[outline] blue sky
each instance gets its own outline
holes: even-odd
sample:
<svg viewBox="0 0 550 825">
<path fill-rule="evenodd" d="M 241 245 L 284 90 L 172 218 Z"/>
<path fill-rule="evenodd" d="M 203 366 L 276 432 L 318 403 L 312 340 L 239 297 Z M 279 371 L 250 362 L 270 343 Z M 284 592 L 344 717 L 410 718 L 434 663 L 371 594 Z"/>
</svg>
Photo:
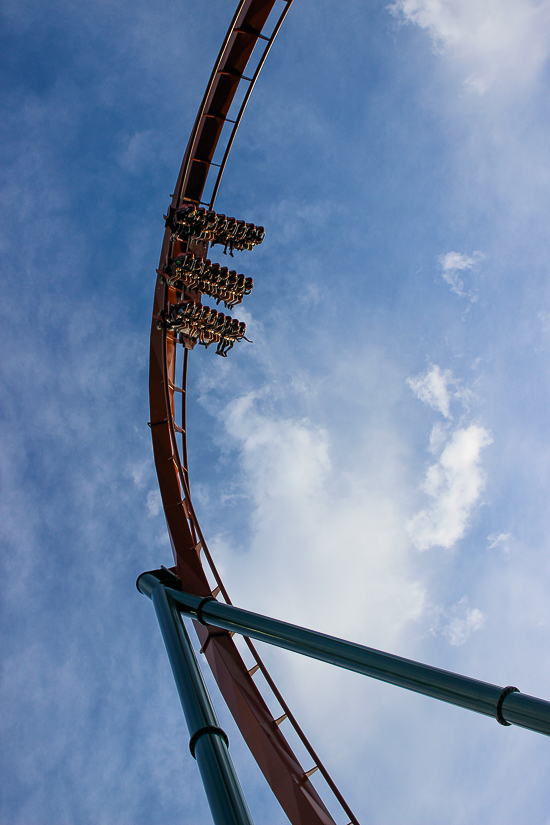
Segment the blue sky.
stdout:
<svg viewBox="0 0 550 825">
<path fill-rule="evenodd" d="M 203 349 L 190 358 L 189 442 L 192 488 L 201 524 L 235 603 L 548 699 L 550 625 L 548 540 L 550 307 L 548 86 L 549 0 L 400 0 L 390 3 L 296 1 L 269 56 L 240 129 L 219 195 L 218 210 L 266 226 L 264 245 L 238 257 L 239 270 L 254 278 L 254 292 L 237 312 L 253 338 L 222 359 Z M 147 357 L 153 286 L 168 199 L 207 79 L 234 9 L 233 2 L 121 3 L 3 3 L 1 83 L 2 445 L 2 821 L 11 825 L 208 822 L 209 815 L 151 605 L 133 587 L 138 573 L 172 561 L 153 468 L 148 426 Z M 431 824 L 550 822 L 548 739 L 279 651 L 264 650 L 277 683 L 361 822 Z M 285 820 L 208 680 L 255 822 L 277 825 Z"/>
</svg>

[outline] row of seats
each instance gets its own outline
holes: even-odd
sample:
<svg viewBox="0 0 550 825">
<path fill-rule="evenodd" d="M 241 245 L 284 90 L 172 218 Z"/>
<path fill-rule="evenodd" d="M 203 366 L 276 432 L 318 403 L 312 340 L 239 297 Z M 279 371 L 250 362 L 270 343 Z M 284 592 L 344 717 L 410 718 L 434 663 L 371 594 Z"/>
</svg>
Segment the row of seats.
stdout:
<svg viewBox="0 0 550 825">
<path fill-rule="evenodd" d="M 265 236 L 265 231 L 263 227 L 230 217 L 190 204 L 178 209 L 171 206 L 166 220 L 166 226 L 172 230 L 174 236 L 182 240 L 186 240 L 191 236 L 199 240 L 224 245 L 224 253 L 229 248 L 231 256 L 234 250 L 251 249 L 262 242 Z"/>
<path fill-rule="evenodd" d="M 211 343 L 218 343 L 217 354 L 225 357 L 236 341 L 245 340 L 246 324 L 207 306 L 191 301 L 185 301 L 172 306 L 167 321 L 167 326 L 175 332 L 180 332 L 208 348 Z"/>
<path fill-rule="evenodd" d="M 212 263 L 209 259 L 205 260 L 189 252 L 170 260 L 161 272 L 170 286 L 185 285 L 190 289 L 199 291 L 217 299 L 218 305 L 222 300 L 227 308 L 232 308 L 242 302 L 244 296 L 251 293 L 253 286 L 253 279 L 221 266 L 217 263 Z"/>
</svg>

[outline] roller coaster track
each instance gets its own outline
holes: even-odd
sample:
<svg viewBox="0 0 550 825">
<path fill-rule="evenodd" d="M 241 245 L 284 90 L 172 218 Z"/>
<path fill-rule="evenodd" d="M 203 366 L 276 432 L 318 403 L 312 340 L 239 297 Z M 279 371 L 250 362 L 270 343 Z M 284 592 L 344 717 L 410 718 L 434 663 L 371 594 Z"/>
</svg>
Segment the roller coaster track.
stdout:
<svg viewBox="0 0 550 825">
<path fill-rule="evenodd" d="M 292 825 L 334 825 L 334 820 L 308 777 L 318 769 L 334 798 L 353 825 L 358 822 L 281 695 L 251 640 L 244 639 L 255 663 L 250 669 L 246 666 L 229 632 L 194 622 L 201 646 L 223 696 L 247 744 Z M 174 570 L 184 590 L 198 596 L 221 596 L 227 604 L 231 602 L 202 533 L 190 496 L 186 439 L 186 383 L 189 351 L 185 348 L 180 386 L 176 385 L 176 338 L 161 320 L 166 317 L 168 305 L 181 299 L 181 292 L 159 275 L 155 289 L 150 346 L 150 422 L 156 470 L 175 562 Z M 276 0 L 241 0 L 218 55 L 191 133 L 172 198 L 172 207 L 176 208 L 186 203 L 203 204 L 212 209 L 235 135 L 256 80 L 277 33 L 293 1 L 279 0 L 284 6 L 270 33 L 264 33 L 267 24 L 271 25 Z M 166 260 L 188 250 L 205 257 L 208 244 L 173 240 L 170 229 L 166 229 L 160 259 L 161 268 Z M 308 753 L 314 765 L 304 770 L 284 735 L 280 725 L 285 719 L 292 726 Z M 275 719 L 254 679 L 255 672 L 261 672 L 282 713 Z M 248 84 L 238 112 L 232 120 L 228 116 L 240 84 Z M 244 73 L 257 45 L 260 51 L 263 43 L 263 50 L 250 77 Z M 176 393 L 181 394 L 181 424 L 176 424 Z M 223 151 L 220 164 L 213 162 L 218 145 Z M 210 196 L 205 201 L 205 187 L 213 182 Z"/>
</svg>

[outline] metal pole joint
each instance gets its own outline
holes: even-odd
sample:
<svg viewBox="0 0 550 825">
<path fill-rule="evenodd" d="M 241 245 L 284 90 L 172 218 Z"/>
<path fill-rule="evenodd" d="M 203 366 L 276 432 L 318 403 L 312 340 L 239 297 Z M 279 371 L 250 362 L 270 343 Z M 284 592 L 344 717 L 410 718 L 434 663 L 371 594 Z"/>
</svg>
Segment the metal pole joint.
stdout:
<svg viewBox="0 0 550 825">
<path fill-rule="evenodd" d="M 518 688 L 514 686 L 506 686 L 503 690 L 498 700 L 496 710 L 496 719 L 498 723 L 504 726 L 509 726 L 512 724 L 506 720 L 502 713 L 503 702 L 510 693 L 520 692 Z"/>
<path fill-rule="evenodd" d="M 274 645 L 405 688 L 490 717 L 503 726 L 516 725 L 550 736 L 550 702 L 522 693 L 514 686 L 502 687 L 337 638 L 223 603 L 209 597 L 205 598 L 180 591 L 170 590 L 172 600 L 179 611 L 203 623 Z M 157 573 L 153 571 L 140 577 L 139 587 L 142 592 L 153 586 Z"/>
<path fill-rule="evenodd" d="M 172 586 L 180 581 L 167 568 L 141 574 L 136 582 L 138 590 L 152 600 L 168 655 L 190 735 L 189 748 L 192 756 L 197 762 L 215 825 L 254 825 L 228 750 L 229 742 L 227 735 L 220 726 L 197 660 L 183 621 L 180 608 L 173 597 L 180 593 Z"/>
<path fill-rule="evenodd" d="M 194 759 L 196 759 L 195 752 L 195 746 L 200 738 L 205 735 L 216 735 L 221 737 L 225 743 L 227 748 L 229 748 L 229 740 L 227 735 L 224 730 L 216 726 L 208 725 L 194 732 L 190 739 L 189 744 L 190 752 Z"/>
</svg>

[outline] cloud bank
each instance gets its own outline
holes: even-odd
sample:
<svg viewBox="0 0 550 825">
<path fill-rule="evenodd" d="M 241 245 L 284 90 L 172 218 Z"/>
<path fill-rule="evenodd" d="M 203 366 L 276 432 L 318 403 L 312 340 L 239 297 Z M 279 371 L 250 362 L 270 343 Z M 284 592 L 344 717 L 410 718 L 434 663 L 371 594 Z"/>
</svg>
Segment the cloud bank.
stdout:
<svg viewBox="0 0 550 825">
<path fill-rule="evenodd" d="M 376 490 L 376 468 L 363 461 L 360 476 L 348 467 L 343 475 L 332 463 L 329 432 L 308 419 L 288 417 L 270 408 L 270 398 L 268 390 L 235 398 L 222 414 L 227 436 L 237 451 L 240 482 L 235 490 L 234 503 L 245 511 L 250 506 L 250 534 L 246 542 L 246 564 L 241 565 L 235 585 L 250 605 L 256 602 L 277 615 L 293 616 L 295 620 L 327 628 L 336 621 L 339 633 L 357 633 L 357 628 L 362 628 L 367 637 L 381 645 L 391 645 L 408 622 L 419 615 L 423 607 L 424 596 L 421 584 L 413 577 L 408 560 L 408 544 L 403 528 L 404 515 L 397 501 L 379 480 Z M 324 606 L 335 591 L 345 591 L 349 600 L 344 615 L 329 619 Z M 216 552 L 226 555 L 228 550 L 219 543 Z"/>
<path fill-rule="evenodd" d="M 390 5 L 391 12 L 402 21 L 415 24 L 429 33 L 436 51 L 458 61 L 467 72 L 464 82 L 465 87 L 482 96 L 497 85 L 521 89 L 534 82 L 540 74 L 548 58 L 550 43 L 550 2 L 529 0 L 435 0 L 398 0 Z"/>
</svg>

